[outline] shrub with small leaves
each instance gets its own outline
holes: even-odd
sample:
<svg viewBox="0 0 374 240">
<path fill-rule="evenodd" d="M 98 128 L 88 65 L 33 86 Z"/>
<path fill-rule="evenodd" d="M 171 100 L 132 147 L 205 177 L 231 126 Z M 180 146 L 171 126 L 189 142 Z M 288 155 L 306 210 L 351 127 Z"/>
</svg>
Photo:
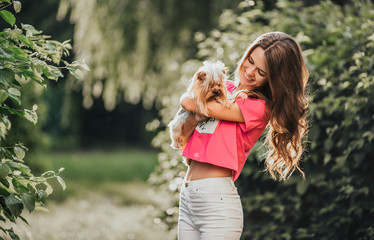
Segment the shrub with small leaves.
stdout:
<svg viewBox="0 0 374 240">
<path fill-rule="evenodd" d="M 51 40 L 49 36 L 42 35 L 42 32 L 27 24 L 22 24 L 20 29 L 15 25 L 16 19 L 10 8 L 17 14 L 21 9 L 21 2 L 11 0 L 1 0 L 0 5 L 0 17 L 12 27 L 0 31 L 0 221 L 8 221 L 15 222 L 18 218 L 27 223 L 26 219 L 21 214 L 25 207 L 30 212 L 37 210 L 42 210 L 46 197 L 52 193 L 53 189 L 48 180 L 56 178 L 64 190 L 66 187 L 65 182 L 59 175 L 64 169 L 60 168 L 57 172 L 49 171 L 38 177 L 33 175 L 29 167 L 24 160 L 27 149 L 21 142 L 17 143 L 13 146 L 4 146 L 6 135 L 11 129 L 10 115 L 14 115 L 36 124 L 38 120 L 36 103 L 30 110 L 22 107 L 21 97 L 24 85 L 29 82 L 33 82 L 46 88 L 45 79 L 56 80 L 63 76 L 61 69 L 68 69 L 72 76 L 79 79 L 83 78 L 83 70 L 90 70 L 86 64 L 75 61 L 70 63 L 61 59 L 68 55 L 71 48 L 69 41 L 61 42 Z M 14 239 L 20 239 L 12 228 L 7 229 L 0 226 L 0 230 Z"/>
</svg>

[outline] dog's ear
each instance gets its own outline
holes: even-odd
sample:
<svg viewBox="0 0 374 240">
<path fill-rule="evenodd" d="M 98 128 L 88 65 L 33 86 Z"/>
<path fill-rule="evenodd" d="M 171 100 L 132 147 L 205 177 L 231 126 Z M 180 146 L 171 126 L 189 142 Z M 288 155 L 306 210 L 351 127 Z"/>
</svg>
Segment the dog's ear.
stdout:
<svg viewBox="0 0 374 240">
<path fill-rule="evenodd" d="M 207 80 L 206 79 L 206 72 L 198 72 L 197 75 L 197 79 L 203 81 Z"/>
<path fill-rule="evenodd" d="M 228 68 L 226 68 L 228 67 L 224 68 L 223 72 L 225 76 L 228 72 Z"/>
</svg>

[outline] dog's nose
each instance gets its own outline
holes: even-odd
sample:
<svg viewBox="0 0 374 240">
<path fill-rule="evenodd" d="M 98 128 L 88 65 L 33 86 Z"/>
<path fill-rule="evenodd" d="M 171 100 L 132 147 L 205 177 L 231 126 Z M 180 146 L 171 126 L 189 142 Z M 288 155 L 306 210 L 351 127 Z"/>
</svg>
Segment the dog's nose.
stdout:
<svg viewBox="0 0 374 240">
<path fill-rule="evenodd" d="M 219 90 L 215 90 L 212 92 L 216 95 L 220 94 L 219 93 Z"/>
</svg>

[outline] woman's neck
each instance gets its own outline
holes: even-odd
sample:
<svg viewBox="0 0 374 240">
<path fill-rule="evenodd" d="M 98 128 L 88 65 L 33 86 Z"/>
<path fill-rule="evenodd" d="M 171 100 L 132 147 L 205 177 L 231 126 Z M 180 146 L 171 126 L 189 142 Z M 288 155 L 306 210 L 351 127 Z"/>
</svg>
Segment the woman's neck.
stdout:
<svg viewBox="0 0 374 240">
<path fill-rule="evenodd" d="M 235 88 L 233 92 L 238 92 L 242 90 L 248 90 L 248 91 L 251 89 L 247 89 L 244 87 L 239 83 L 237 87 Z"/>
</svg>

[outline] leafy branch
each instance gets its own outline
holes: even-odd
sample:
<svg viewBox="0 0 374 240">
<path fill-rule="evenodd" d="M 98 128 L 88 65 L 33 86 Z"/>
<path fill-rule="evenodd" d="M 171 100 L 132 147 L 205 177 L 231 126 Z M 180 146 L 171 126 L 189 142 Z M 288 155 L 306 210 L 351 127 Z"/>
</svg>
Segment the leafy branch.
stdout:
<svg viewBox="0 0 374 240">
<path fill-rule="evenodd" d="M 15 115 L 36 124 L 38 120 L 37 111 L 38 107 L 35 103 L 31 109 L 23 109 L 21 99 L 24 83 L 33 82 L 46 88 L 46 78 L 55 81 L 64 76 L 61 71 L 66 68 L 74 78 L 82 79 L 85 71 L 89 71 L 89 67 L 84 63 L 76 61 L 70 63 L 62 59 L 68 56 L 72 47 L 69 40 L 62 42 L 51 40 L 50 36 L 42 35 L 42 31 L 36 30 L 32 25 L 24 24 L 19 29 L 15 24 L 15 16 L 10 11 L 4 10 L 12 5 L 17 14 L 21 9 L 20 1 L 2 0 L 0 4 L 0 17 L 14 28 L 3 29 L 0 33 L 0 221 L 10 221 L 15 223 L 18 217 L 27 224 L 27 220 L 20 215 L 25 207 L 30 212 L 37 210 L 47 210 L 43 207 L 46 198 L 54 191 L 48 181 L 55 178 L 64 190 L 66 186 L 65 182 L 59 175 L 64 169 L 60 168 L 57 172 L 47 171 L 38 177 L 33 175 L 29 167 L 24 160 L 27 149 L 22 143 L 18 143 L 13 146 L 2 146 L 7 134 L 11 129 L 10 115 Z M 0 227 L 2 231 L 13 239 L 20 239 L 12 228 L 8 229 Z"/>
</svg>

